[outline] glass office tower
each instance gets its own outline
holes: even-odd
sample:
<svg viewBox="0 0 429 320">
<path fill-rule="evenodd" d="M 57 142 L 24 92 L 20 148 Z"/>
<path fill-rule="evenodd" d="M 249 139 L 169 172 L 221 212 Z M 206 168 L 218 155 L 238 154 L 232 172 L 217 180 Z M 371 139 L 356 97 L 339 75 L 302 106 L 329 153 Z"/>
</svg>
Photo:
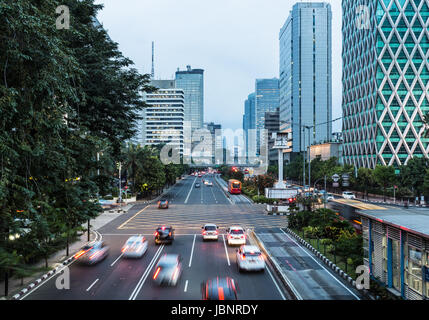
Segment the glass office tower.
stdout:
<svg viewBox="0 0 429 320">
<path fill-rule="evenodd" d="M 255 86 L 255 127 L 257 131 L 256 134 L 257 141 L 256 145 L 258 154 L 259 154 L 260 144 L 260 136 L 261 130 L 265 129 L 265 112 L 275 112 L 279 105 L 279 78 L 273 78 L 271 79 L 256 79 Z"/>
<path fill-rule="evenodd" d="M 398 166 L 406 163 L 410 158 L 428 156 L 429 138 L 423 138 L 424 128 L 422 118 L 429 110 L 429 96 L 428 92 L 429 74 L 428 56 L 429 46 L 428 20 L 429 16 L 429 0 L 369 0 L 358 2 L 354 0 L 342 0 L 343 14 L 343 100 L 342 104 L 343 112 L 344 162 L 361 167 L 374 168 L 377 164 Z"/>
<path fill-rule="evenodd" d="M 332 130 L 332 26 L 332 15 L 330 3 L 297 3 L 293 7 L 288 18 L 279 33 L 280 61 L 280 132 L 292 132 L 292 147 L 284 151 L 297 153 L 306 150 L 309 139 L 311 144 L 331 140 Z M 305 140 L 302 130 L 304 125 L 312 128 L 305 130 Z"/>
<path fill-rule="evenodd" d="M 256 95 L 257 94 L 253 93 L 248 95 L 248 99 L 246 100 L 245 101 L 245 111 L 243 117 L 243 130 L 245 137 L 245 149 L 246 157 L 248 156 L 249 142 L 248 142 L 250 137 L 248 133 L 250 129 L 254 129 L 256 128 L 256 124 L 255 119 L 256 119 L 255 108 L 255 99 Z"/>
<path fill-rule="evenodd" d="M 185 96 L 185 121 L 191 121 L 191 130 L 200 129 L 203 127 L 204 111 L 204 75 L 203 77 L 204 69 L 191 69 L 191 66 L 188 65 L 186 71 L 182 71 L 178 70 L 176 73 L 176 87 L 184 90 Z"/>
</svg>

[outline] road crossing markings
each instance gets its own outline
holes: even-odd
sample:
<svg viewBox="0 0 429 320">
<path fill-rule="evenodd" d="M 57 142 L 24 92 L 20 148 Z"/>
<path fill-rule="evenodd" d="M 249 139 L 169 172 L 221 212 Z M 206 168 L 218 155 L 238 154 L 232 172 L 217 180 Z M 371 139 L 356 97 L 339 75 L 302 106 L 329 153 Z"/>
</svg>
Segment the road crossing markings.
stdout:
<svg viewBox="0 0 429 320">
<path fill-rule="evenodd" d="M 194 236 L 191 252 L 189 264 L 189 267 L 191 267 L 192 260 L 195 243 L 196 235 L 195 233 Z"/>
<path fill-rule="evenodd" d="M 230 262 L 228 253 L 226 244 L 224 235 L 222 233 L 222 236 L 224 244 L 226 254 L 228 265 L 229 266 L 230 266 Z"/>
<path fill-rule="evenodd" d="M 100 280 L 98 278 L 90 285 L 91 286 L 87 288 L 86 290 L 87 292 Z"/>
<path fill-rule="evenodd" d="M 198 178 L 195 178 L 193 183 L 192 184 L 188 194 L 186 198 L 184 203 L 186 204 L 188 201 L 190 195 L 193 189 L 195 183 L 197 179 Z"/>
<path fill-rule="evenodd" d="M 333 275 L 322 265 L 311 255 L 293 239 L 285 232 L 280 228 L 280 231 L 284 234 L 293 242 L 307 255 L 313 260 L 322 268 L 336 281 L 349 292 L 358 300 L 360 300 L 361 299 L 357 296 L 348 288 L 340 281 Z"/>
<path fill-rule="evenodd" d="M 111 267 L 122 257 L 124 253 L 120 253 L 122 254 L 110 265 Z"/>
<path fill-rule="evenodd" d="M 149 207 L 149 205 L 147 206 L 141 210 L 139 211 L 132 217 L 119 226 L 117 229 L 122 229 L 123 227 L 124 226 L 130 221 L 135 218 L 135 217 L 141 213 Z"/>
<path fill-rule="evenodd" d="M 130 300 L 135 300 L 142 287 L 148 276 L 150 272 L 154 266 L 164 247 L 164 244 L 162 244 L 158 249 L 147 268 L 146 269 L 138 283 L 136 287 L 133 291 L 129 299 Z"/>
</svg>

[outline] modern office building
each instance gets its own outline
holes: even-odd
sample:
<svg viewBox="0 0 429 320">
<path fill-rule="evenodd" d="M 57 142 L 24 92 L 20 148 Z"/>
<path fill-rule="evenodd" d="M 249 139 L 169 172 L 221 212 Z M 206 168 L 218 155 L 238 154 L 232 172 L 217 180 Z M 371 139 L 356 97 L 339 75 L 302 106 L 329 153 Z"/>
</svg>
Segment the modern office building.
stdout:
<svg viewBox="0 0 429 320">
<path fill-rule="evenodd" d="M 352 0 L 342 0 L 343 14 L 343 56 L 343 99 L 342 104 L 343 116 L 344 162 L 360 167 L 374 168 L 377 164 L 398 166 L 405 164 L 412 157 L 428 157 L 429 138 L 423 138 L 424 126 L 422 121 L 425 114 L 429 112 L 429 96 L 428 92 L 429 72 L 428 56 L 429 48 L 428 18 L 429 14 L 429 0 L 386 0 L 382 1 L 372 0 L 365 1 L 366 6 L 360 6 L 359 2 Z"/>
<path fill-rule="evenodd" d="M 257 153 L 259 156 L 261 130 L 265 129 L 265 112 L 275 112 L 278 107 L 279 109 L 279 79 L 275 78 L 271 79 L 256 79 L 255 84 L 255 119 L 256 139 L 256 147 Z"/>
<path fill-rule="evenodd" d="M 280 60 L 279 78 L 280 98 L 280 130 L 284 133 L 292 133 L 292 147 L 283 151 L 286 153 L 296 153 L 305 151 L 309 145 L 331 139 L 332 129 L 332 37 L 331 32 L 332 15 L 330 3 L 300 3 L 294 5 L 288 17 L 279 34 Z M 305 138 L 303 134 L 304 125 L 308 127 L 305 131 Z"/>
<path fill-rule="evenodd" d="M 399 207 L 390 207 L 384 206 L 377 210 L 359 210 L 358 212 L 361 217 L 364 255 L 364 264 L 369 267 L 371 277 L 381 282 L 393 293 L 405 299 L 414 300 L 429 299 L 429 216 L 427 208 L 412 208 L 406 209 Z"/>
<path fill-rule="evenodd" d="M 212 146 L 211 150 L 212 154 L 212 164 L 214 164 L 219 165 L 223 163 L 223 151 L 222 128 L 221 124 L 216 124 L 212 122 L 208 123 L 205 123 L 204 126 L 210 133 L 212 140 Z M 216 152 L 218 153 L 217 158 L 216 156 Z"/>
<path fill-rule="evenodd" d="M 200 129 L 203 127 L 204 111 L 204 69 L 193 69 L 188 64 L 187 70 L 183 71 L 177 70 L 175 75 L 176 77 L 176 87 L 183 89 L 185 96 L 185 121 L 189 121 L 191 124 L 191 129 L 192 133 L 195 129 Z"/>
<path fill-rule="evenodd" d="M 273 165 L 277 163 L 278 161 L 278 150 L 276 149 L 271 149 L 273 148 L 277 132 L 279 132 L 279 108 L 277 108 L 275 112 L 266 112 L 265 115 L 265 123 L 264 127 L 268 132 L 268 157 L 269 165 Z"/>
<path fill-rule="evenodd" d="M 251 137 L 249 134 L 249 130 L 254 129 L 256 128 L 256 124 L 255 103 L 256 95 L 255 93 L 251 93 L 250 95 L 249 93 L 247 100 L 246 99 L 244 105 L 243 126 L 243 132 L 245 140 L 245 149 L 246 159 L 248 156 L 249 144 L 249 140 Z"/>
<path fill-rule="evenodd" d="M 143 119 L 141 127 L 141 141 L 142 145 L 154 145 L 168 143 L 175 145 L 179 148 L 181 154 L 183 154 L 184 140 L 185 97 L 183 89 L 176 88 L 174 80 L 152 80 L 151 85 L 160 89 L 156 92 L 145 94 L 145 101 L 148 106 L 143 112 Z"/>
</svg>

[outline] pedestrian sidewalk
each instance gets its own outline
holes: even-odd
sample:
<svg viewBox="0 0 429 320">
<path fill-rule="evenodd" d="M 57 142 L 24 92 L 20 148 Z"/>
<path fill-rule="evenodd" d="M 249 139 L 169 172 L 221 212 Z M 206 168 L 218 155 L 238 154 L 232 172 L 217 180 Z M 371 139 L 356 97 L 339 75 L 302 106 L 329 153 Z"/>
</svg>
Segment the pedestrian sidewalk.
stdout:
<svg viewBox="0 0 429 320">
<path fill-rule="evenodd" d="M 0 299 L 4 300 L 12 297 L 22 289 L 35 282 L 36 279 L 39 279 L 50 270 L 62 265 L 62 262 L 73 256 L 80 248 L 88 242 L 88 233 L 86 232 L 80 236 L 78 240 L 70 244 L 69 245 L 69 256 L 66 255 L 66 249 L 59 251 L 48 258 L 48 270 L 37 272 L 30 276 L 23 279 L 23 282 L 21 279 L 9 278 L 8 291 L 8 296 L 4 297 L 5 291 L 5 281 L 0 281 Z M 134 206 L 135 202 L 130 202 L 122 206 L 122 213 L 117 210 L 113 212 L 106 210 L 100 214 L 97 218 L 90 220 L 90 241 L 94 241 L 99 237 L 96 231 L 116 218 L 120 215 L 127 212 Z M 31 266 L 37 268 L 45 268 L 45 261 L 43 260 Z M 87 223 L 82 225 L 87 229 Z"/>
</svg>

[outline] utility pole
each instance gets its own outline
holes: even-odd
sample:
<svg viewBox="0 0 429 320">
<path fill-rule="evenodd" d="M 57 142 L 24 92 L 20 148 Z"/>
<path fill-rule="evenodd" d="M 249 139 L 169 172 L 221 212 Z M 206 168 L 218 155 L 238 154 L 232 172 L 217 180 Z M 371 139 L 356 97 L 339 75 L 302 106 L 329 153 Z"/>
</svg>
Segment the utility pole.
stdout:
<svg viewBox="0 0 429 320">
<path fill-rule="evenodd" d="M 326 179 L 327 181 L 326 176 L 325 174 L 324 179 L 324 192 L 325 190 L 324 195 L 324 207 L 326 210 L 326 203 L 327 191 L 326 187 L 327 187 L 326 183 L 327 185 Z"/>
</svg>

